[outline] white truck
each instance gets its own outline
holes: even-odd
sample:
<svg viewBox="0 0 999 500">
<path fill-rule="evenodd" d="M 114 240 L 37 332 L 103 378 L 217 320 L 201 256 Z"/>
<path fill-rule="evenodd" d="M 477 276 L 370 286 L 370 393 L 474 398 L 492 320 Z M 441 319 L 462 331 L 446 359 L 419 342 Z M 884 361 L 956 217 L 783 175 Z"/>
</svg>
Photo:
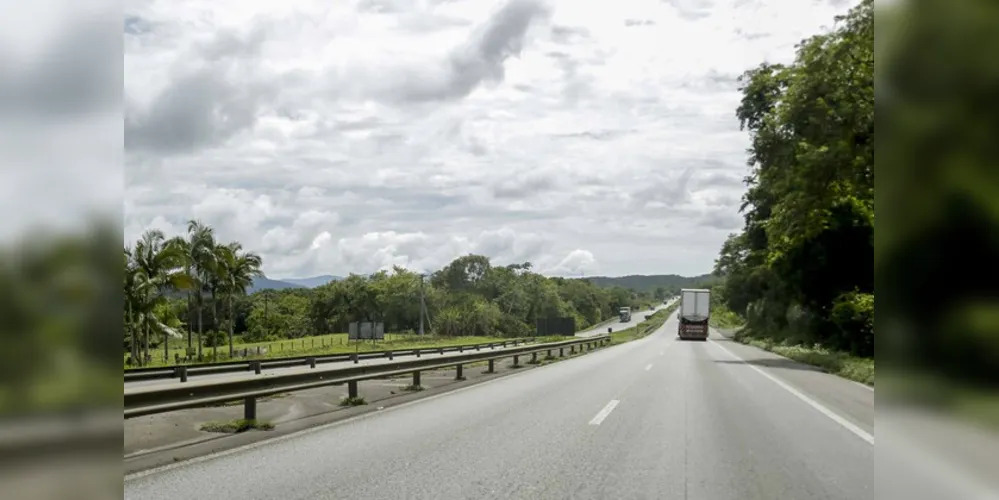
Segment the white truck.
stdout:
<svg viewBox="0 0 999 500">
<path fill-rule="evenodd" d="M 619 310 L 619 316 L 620 322 L 626 323 L 631 321 L 631 307 L 621 307 Z"/>
<path fill-rule="evenodd" d="M 682 340 L 697 340 L 706 341 L 708 337 L 710 309 L 710 289 L 682 289 L 680 295 L 678 337 Z"/>
</svg>

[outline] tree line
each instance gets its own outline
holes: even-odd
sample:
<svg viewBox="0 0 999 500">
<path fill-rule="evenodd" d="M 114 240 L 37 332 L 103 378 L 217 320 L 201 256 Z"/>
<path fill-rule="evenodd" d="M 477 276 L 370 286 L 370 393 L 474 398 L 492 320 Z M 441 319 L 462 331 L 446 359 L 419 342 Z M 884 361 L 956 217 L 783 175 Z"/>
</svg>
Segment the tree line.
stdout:
<svg viewBox="0 0 999 500">
<path fill-rule="evenodd" d="M 218 346 L 227 344 L 230 358 L 237 342 L 256 342 L 344 332 L 351 321 L 382 321 L 387 332 L 410 334 L 419 331 L 421 300 L 426 304 L 425 333 L 441 336 L 495 336 L 516 337 L 534 335 L 538 319 L 572 317 L 580 330 L 615 316 L 621 306 L 640 308 L 665 298 L 670 291 L 661 287 L 655 291 L 637 292 L 620 287 L 601 287 L 586 280 L 543 276 L 532 271 L 531 263 L 493 265 L 487 256 L 466 254 L 427 276 L 399 267 L 365 276 L 357 274 L 311 289 L 262 290 L 246 295 L 255 277 L 261 276 L 262 257 L 243 249 L 238 242 L 219 244 L 212 227 L 197 221 L 189 221 L 187 235 L 168 238 L 158 230 L 147 230 L 137 242 L 124 249 L 125 283 L 125 349 L 133 360 L 150 359 L 150 350 L 162 346 L 167 357 L 169 337 L 183 338 L 199 359 L 218 359 Z"/>
<path fill-rule="evenodd" d="M 763 64 L 740 77 L 742 97 L 737 113 L 742 127 L 750 132 L 748 189 L 743 198 L 744 228 L 724 241 L 714 271 L 726 279 L 717 289 L 727 307 L 746 319 L 746 334 L 818 344 L 864 356 L 874 355 L 874 34 L 873 1 L 865 0 L 838 19 L 836 27 L 831 33 L 814 36 L 800 43 L 793 64 Z"/>
</svg>

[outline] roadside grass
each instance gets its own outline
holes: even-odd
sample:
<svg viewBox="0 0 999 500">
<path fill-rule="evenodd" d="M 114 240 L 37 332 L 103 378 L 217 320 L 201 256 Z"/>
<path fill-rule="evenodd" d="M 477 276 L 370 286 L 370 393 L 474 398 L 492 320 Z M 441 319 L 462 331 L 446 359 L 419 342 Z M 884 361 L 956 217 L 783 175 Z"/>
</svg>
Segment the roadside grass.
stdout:
<svg viewBox="0 0 999 500">
<path fill-rule="evenodd" d="M 235 420 L 206 422 L 200 426 L 200 431 L 222 433 L 238 433 L 250 430 L 271 430 L 275 427 L 271 423 L 259 420 L 235 419 Z"/>
<path fill-rule="evenodd" d="M 866 358 L 854 356 L 844 352 L 836 351 L 817 345 L 810 346 L 779 341 L 764 337 L 756 337 L 744 334 L 735 336 L 736 341 L 775 353 L 792 360 L 817 367 L 825 371 L 854 381 L 873 386 L 875 381 L 875 362 L 873 358 Z"/>
<path fill-rule="evenodd" d="M 319 355 L 387 350 L 401 350 L 419 348 L 447 347 L 464 344 L 499 342 L 517 340 L 516 338 L 466 336 L 456 337 L 444 337 L 386 334 L 386 340 L 378 341 L 349 341 L 345 333 L 300 338 L 280 341 L 240 344 L 235 345 L 235 350 L 239 353 L 247 350 L 247 356 L 236 356 L 237 360 L 269 359 L 292 356 Z M 175 366 L 173 355 L 177 353 L 183 356 L 186 348 L 186 340 L 176 339 L 177 343 L 185 342 L 182 347 L 172 348 L 169 362 L 164 362 L 161 351 L 151 350 L 153 360 L 148 366 Z M 228 356 L 228 346 L 219 346 L 218 362 L 234 360 Z M 549 342 L 566 338 L 557 336 L 539 337 L 537 342 Z M 211 362 L 211 347 L 204 347 L 205 362 Z M 124 353 L 123 359 L 128 359 L 128 353 Z M 131 367 L 124 365 L 125 370 Z"/>
<path fill-rule="evenodd" d="M 366 400 L 362 397 L 358 396 L 359 397 L 345 397 L 339 402 L 339 406 L 348 407 L 359 406 L 367 404 Z"/>
<path fill-rule="evenodd" d="M 744 325 L 744 320 L 735 313 L 725 308 L 714 307 L 709 318 L 709 323 L 710 327 L 720 329 L 733 329 L 741 327 Z"/>
</svg>

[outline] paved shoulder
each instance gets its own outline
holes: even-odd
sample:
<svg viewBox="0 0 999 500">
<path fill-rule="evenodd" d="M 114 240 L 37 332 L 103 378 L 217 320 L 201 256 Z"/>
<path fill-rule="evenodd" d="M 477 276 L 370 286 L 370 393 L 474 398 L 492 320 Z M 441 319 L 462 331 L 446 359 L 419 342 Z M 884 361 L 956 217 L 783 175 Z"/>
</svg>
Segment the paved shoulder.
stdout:
<svg viewBox="0 0 999 500">
<path fill-rule="evenodd" d="M 726 363 L 748 365 L 770 375 L 810 399 L 836 413 L 869 434 L 873 435 L 875 416 L 875 390 L 868 386 L 827 373 L 815 367 L 794 361 L 762 349 L 740 343 L 725 337 L 712 330 L 711 341 L 731 355 L 719 362 Z"/>
</svg>

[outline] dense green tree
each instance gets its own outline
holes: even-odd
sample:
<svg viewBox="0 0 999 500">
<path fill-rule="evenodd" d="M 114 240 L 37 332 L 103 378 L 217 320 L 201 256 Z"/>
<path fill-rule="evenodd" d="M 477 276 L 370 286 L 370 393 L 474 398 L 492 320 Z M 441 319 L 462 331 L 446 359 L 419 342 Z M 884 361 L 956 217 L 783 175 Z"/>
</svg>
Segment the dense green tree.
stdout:
<svg viewBox="0 0 999 500">
<path fill-rule="evenodd" d="M 830 33 L 814 36 L 800 44 L 793 65 L 764 64 L 743 74 L 743 97 L 736 114 L 750 134 L 748 189 L 744 198 L 745 228 L 724 242 L 714 272 L 725 277 L 724 297 L 730 309 L 747 317 L 751 331 L 800 341 L 817 342 L 863 355 L 874 355 L 873 328 L 857 328 L 857 324 L 873 324 L 874 178 L 874 114 L 873 1 L 865 0 L 837 21 L 837 27 Z"/>
</svg>

